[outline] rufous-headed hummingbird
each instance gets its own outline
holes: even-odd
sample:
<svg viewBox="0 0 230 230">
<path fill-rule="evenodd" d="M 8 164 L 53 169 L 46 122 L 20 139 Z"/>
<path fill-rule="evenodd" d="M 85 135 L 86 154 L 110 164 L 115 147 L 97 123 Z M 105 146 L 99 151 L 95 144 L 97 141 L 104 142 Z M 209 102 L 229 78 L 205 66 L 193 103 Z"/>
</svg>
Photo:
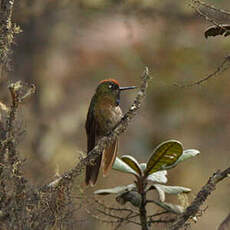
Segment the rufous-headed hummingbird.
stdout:
<svg viewBox="0 0 230 230">
<path fill-rule="evenodd" d="M 87 152 L 90 152 L 96 145 L 99 139 L 109 133 L 115 126 L 119 122 L 122 117 L 122 112 L 119 106 L 120 100 L 120 95 L 121 91 L 126 90 L 137 88 L 135 86 L 125 87 L 120 87 L 118 82 L 113 79 L 107 79 L 100 82 L 96 90 L 96 92 L 91 100 L 90 106 L 88 111 L 87 118 L 85 126 L 87 135 Z M 86 174 L 85 181 L 86 185 L 90 184 L 92 187 L 96 183 L 100 167 L 102 162 L 103 176 L 107 175 L 113 164 L 118 150 L 118 140 L 116 139 L 115 141 L 105 148 L 103 152 L 96 160 L 93 165 L 88 165 L 86 168 Z"/>
</svg>

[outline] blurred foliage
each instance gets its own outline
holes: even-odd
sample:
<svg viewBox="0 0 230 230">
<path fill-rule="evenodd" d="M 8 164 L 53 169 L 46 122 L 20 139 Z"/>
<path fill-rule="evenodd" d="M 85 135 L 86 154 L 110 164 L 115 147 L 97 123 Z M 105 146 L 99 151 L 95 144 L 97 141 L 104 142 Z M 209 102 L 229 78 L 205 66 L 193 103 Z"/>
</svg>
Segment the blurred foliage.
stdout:
<svg viewBox="0 0 230 230">
<path fill-rule="evenodd" d="M 9 74 L 9 80 L 22 80 L 36 85 L 37 91 L 33 99 L 26 105 L 17 123 L 27 132 L 20 138 L 20 151 L 26 159 L 26 177 L 39 185 L 51 180 L 57 171 L 61 173 L 72 166 L 78 161 L 80 154 L 86 150 L 86 139 L 84 124 L 90 100 L 99 81 L 109 77 L 117 79 L 121 85 L 137 84 L 144 66 L 149 65 L 153 79 L 142 111 L 131 125 L 128 132 L 120 138 L 120 148 L 119 153 L 132 155 L 140 161 L 145 157 L 144 153 L 150 153 L 152 146 L 167 139 L 178 139 L 186 146 L 196 146 L 202 153 L 196 162 L 186 162 L 185 166 L 173 169 L 169 178 L 170 184 L 180 184 L 192 188 L 194 194 L 216 169 L 226 167 L 228 163 L 225 157 L 229 155 L 230 144 L 229 105 L 229 70 L 199 86 L 188 88 L 179 88 L 174 86 L 175 83 L 185 83 L 200 79 L 215 70 L 229 52 L 230 48 L 229 38 L 219 37 L 205 39 L 203 33 L 210 24 L 198 15 L 185 1 L 133 0 L 122 1 L 88 0 L 22 0 L 15 2 L 13 20 L 24 31 L 17 36 L 13 51 L 11 64 L 12 70 Z M 209 200 L 209 215 L 204 215 L 192 229 L 208 229 L 219 224 L 229 211 L 228 188 L 229 184 L 225 183 L 219 187 L 215 197 Z M 112 173 L 107 177 L 99 181 L 97 188 L 118 186 L 121 182 L 119 173 Z M 89 219 L 79 224 L 82 229 L 104 229 L 109 228 Z M 6 75 L 0 77 L 0 100 L 7 104 Z M 124 112 L 131 103 L 134 94 L 130 93 L 121 98 L 121 106 Z M 206 1 L 228 11 L 229 0 Z M 230 18 L 211 11 L 213 17 L 221 23 L 228 23 Z M 79 180 L 76 186 L 82 186 L 85 193 L 92 194 L 91 190 L 84 187 L 83 180 Z M 123 183 L 128 183 L 129 177 Z"/>
</svg>

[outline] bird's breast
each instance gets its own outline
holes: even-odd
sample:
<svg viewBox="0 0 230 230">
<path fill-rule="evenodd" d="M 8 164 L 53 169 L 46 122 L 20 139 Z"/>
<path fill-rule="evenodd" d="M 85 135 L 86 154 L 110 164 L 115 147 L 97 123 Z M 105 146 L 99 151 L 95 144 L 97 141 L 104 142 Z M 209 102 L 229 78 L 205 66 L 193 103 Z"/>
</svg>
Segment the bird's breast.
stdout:
<svg viewBox="0 0 230 230">
<path fill-rule="evenodd" d="M 122 117 L 122 112 L 120 107 L 118 106 L 106 105 L 108 106 L 101 106 L 95 107 L 95 112 L 94 110 L 96 120 L 98 125 L 98 127 L 97 131 L 99 135 L 105 135 L 114 128 L 115 125 L 119 122 Z"/>
</svg>

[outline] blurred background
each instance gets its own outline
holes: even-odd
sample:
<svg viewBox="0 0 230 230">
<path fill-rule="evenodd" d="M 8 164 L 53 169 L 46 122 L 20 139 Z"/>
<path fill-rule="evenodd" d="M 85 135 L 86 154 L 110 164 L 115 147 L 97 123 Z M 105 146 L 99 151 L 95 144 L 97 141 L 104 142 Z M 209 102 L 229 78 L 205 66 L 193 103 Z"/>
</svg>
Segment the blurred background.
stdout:
<svg viewBox="0 0 230 230">
<path fill-rule="evenodd" d="M 64 0 L 22 0 L 15 2 L 13 19 L 24 31 L 17 36 L 13 51 L 11 65 L 12 69 L 8 77 L 11 81 L 20 80 L 35 84 L 37 88 L 36 94 L 19 111 L 18 125 L 26 132 L 19 137 L 19 150 L 25 160 L 25 173 L 35 186 L 39 186 L 52 180 L 56 172 L 60 174 L 74 166 L 79 160 L 80 156 L 86 152 L 86 136 L 84 126 L 89 103 L 100 80 L 114 77 L 122 86 L 139 85 L 144 66 L 148 66 L 151 71 L 152 80 L 142 109 L 131 123 L 127 132 L 120 137 L 119 154 L 131 154 L 141 162 L 145 162 L 156 145 L 168 139 L 176 139 L 183 143 L 184 148 L 197 148 L 202 153 L 197 157 L 184 163 L 169 171 L 169 185 L 179 185 L 193 189 L 188 199 L 192 200 L 211 175 L 218 169 L 224 169 L 229 166 L 230 135 L 229 70 L 199 86 L 187 88 L 175 87 L 176 83 L 183 84 L 198 80 L 215 71 L 229 52 L 230 48 L 230 38 L 219 37 L 204 39 L 203 31 L 211 24 L 197 14 L 191 6 L 189 1 L 131 0 L 80 0 L 76 1 Z M 192 225 L 192 230 L 215 229 L 230 211 L 229 180 L 219 183 L 216 190 L 209 198 L 206 204 L 208 208 L 198 223 Z M 113 171 L 105 178 L 99 178 L 96 188 L 86 188 L 84 184 L 84 175 L 76 180 L 76 196 L 80 191 L 90 196 L 94 190 L 132 183 L 133 178 Z M 79 223 L 80 229 L 114 229 L 109 225 L 105 225 L 89 217 Z M 121 106 L 125 113 L 135 98 L 135 90 L 122 94 Z M 9 96 L 6 90 L 6 79 L 2 78 L 0 84 L 0 94 L 2 101 L 7 102 Z M 229 0 L 215 0 L 206 2 L 229 11 Z M 210 15 L 220 22 L 228 23 L 230 18 L 213 11 Z M 85 218 L 85 211 L 79 210 L 77 219 Z M 140 229 L 131 224 L 120 229 Z M 155 205 L 149 211 L 154 212 Z"/>
</svg>

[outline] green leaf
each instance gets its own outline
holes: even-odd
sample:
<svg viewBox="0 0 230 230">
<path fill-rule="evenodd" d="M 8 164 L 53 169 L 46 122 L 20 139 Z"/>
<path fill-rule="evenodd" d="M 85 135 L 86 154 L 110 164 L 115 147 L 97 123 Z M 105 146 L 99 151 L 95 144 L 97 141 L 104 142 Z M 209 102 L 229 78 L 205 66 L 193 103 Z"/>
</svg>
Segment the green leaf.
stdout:
<svg viewBox="0 0 230 230">
<path fill-rule="evenodd" d="M 147 177 L 147 181 L 148 180 L 152 182 L 163 183 L 167 183 L 167 179 L 166 174 L 167 176 L 167 171 L 165 170 L 161 170 L 163 171 L 159 171 L 151 174 Z"/>
<path fill-rule="evenodd" d="M 116 159 L 114 163 L 112 168 L 119 171 L 131 174 L 138 176 L 137 172 L 135 171 L 128 165 L 123 161 L 120 158 L 116 157 Z"/>
<path fill-rule="evenodd" d="M 187 193 L 191 191 L 191 189 L 189 188 L 178 186 L 169 186 L 158 184 L 154 184 L 153 186 L 155 187 L 158 192 L 160 201 L 165 201 L 165 193 L 172 194 L 176 195 L 182 193 Z"/>
<path fill-rule="evenodd" d="M 145 172 L 146 175 L 149 175 L 157 171 L 162 170 L 169 166 L 174 164 L 182 154 L 183 153 L 183 149 L 182 145 L 179 141 L 175 140 L 169 140 L 162 143 L 158 146 L 156 148 L 150 158 L 147 164 L 147 166 Z"/>
<path fill-rule="evenodd" d="M 135 171 L 140 175 L 144 174 L 143 173 L 140 165 L 137 160 L 133 157 L 129 155 L 123 155 L 122 157 L 121 155 L 121 160 L 125 162 L 127 164 Z"/>
<path fill-rule="evenodd" d="M 137 186 L 134 185 L 136 184 L 132 184 L 124 186 L 119 186 L 112 188 L 108 189 L 104 189 L 96 190 L 94 193 L 94 194 L 99 195 L 105 195 L 114 194 L 121 193 L 126 191 L 130 191 Z"/>
<path fill-rule="evenodd" d="M 184 150 L 183 153 L 179 158 L 174 164 L 167 167 L 166 168 L 166 169 L 170 169 L 173 168 L 179 163 L 183 161 L 187 160 L 200 154 L 200 151 L 195 149 L 186 149 L 188 150 Z"/>
</svg>

